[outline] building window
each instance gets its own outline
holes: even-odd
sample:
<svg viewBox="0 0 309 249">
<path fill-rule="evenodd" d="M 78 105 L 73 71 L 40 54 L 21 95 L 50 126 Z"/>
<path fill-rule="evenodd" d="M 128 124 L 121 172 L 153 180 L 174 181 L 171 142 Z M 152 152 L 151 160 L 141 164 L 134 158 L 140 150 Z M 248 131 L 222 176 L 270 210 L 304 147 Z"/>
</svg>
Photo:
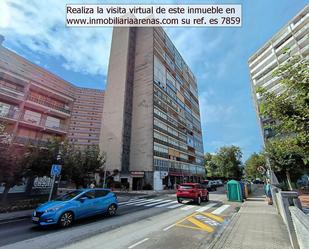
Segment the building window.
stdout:
<svg viewBox="0 0 309 249">
<path fill-rule="evenodd" d="M 28 122 L 31 123 L 35 124 L 39 124 L 41 119 L 41 114 L 39 113 L 28 110 L 25 110 L 24 117 L 23 119 Z"/>
</svg>

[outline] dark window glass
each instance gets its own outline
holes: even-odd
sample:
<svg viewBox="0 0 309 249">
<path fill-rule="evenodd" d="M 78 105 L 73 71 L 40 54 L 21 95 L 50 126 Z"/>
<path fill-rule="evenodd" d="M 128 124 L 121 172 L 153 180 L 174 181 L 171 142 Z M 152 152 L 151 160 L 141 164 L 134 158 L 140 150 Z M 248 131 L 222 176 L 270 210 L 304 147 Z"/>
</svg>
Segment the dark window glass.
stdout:
<svg viewBox="0 0 309 249">
<path fill-rule="evenodd" d="M 94 199 L 95 197 L 95 191 L 89 191 L 87 192 L 80 197 L 86 197 L 90 199 Z"/>
<path fill-rule="evenodd" d="M 95 193 L 95 197 L 98 198 L 106 196 L 109 192 L 108 190 L 96 190 Z"/>
</svg>

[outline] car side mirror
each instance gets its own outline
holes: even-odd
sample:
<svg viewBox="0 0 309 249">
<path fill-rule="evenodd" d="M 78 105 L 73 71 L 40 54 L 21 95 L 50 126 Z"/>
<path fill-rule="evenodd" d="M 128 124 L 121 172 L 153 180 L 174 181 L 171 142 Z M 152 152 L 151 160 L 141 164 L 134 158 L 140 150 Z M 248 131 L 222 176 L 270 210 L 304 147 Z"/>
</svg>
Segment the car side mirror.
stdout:
<svg viewBox="0 0 309 249">
<path fill-rule="evenodd" d="M 89 198 L 85 197 L 82 197 L 80 199 L 79 197 L 79 201 L 82 203 L 84 202 Z"/>
</svg>

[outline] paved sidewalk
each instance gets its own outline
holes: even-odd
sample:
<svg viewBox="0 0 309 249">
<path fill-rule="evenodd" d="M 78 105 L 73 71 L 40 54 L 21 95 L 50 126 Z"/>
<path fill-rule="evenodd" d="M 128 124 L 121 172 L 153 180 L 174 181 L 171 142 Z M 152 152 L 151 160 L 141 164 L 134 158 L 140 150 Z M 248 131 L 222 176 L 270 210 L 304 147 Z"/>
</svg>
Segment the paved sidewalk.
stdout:
<svg viewBox="0 0 309 249">
<path fill-rule="evenodd" d="M 259 186 L 257 190 L 252 195 L 242 206 L 240 210 L 233 218 L 221 235 L 210 245 L 209 249 L 286 249 L 290 249 L 292 248 L 290 243 L 288 233 L 286 227 L 281 218 L 277 213 L 275 207 L 267 205 L 263 191 L 263 187 Z"/>
</svg>

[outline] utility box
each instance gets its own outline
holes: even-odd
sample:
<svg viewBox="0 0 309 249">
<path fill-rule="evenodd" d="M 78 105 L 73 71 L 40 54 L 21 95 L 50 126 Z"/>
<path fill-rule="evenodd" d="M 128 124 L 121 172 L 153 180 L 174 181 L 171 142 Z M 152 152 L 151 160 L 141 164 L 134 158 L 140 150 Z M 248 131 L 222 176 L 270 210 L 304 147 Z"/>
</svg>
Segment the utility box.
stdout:
<svg viewBox="0 0 309 249">
<path fill-rule="evenodd" d="M 242 190 L 241 186 L 239 182 L 235 180 L 229 180 L 227 184 L 227 197 L 228 201 L 236 201 L 241 202 L 243 201 L 243 197 Z"/>
</svg>

